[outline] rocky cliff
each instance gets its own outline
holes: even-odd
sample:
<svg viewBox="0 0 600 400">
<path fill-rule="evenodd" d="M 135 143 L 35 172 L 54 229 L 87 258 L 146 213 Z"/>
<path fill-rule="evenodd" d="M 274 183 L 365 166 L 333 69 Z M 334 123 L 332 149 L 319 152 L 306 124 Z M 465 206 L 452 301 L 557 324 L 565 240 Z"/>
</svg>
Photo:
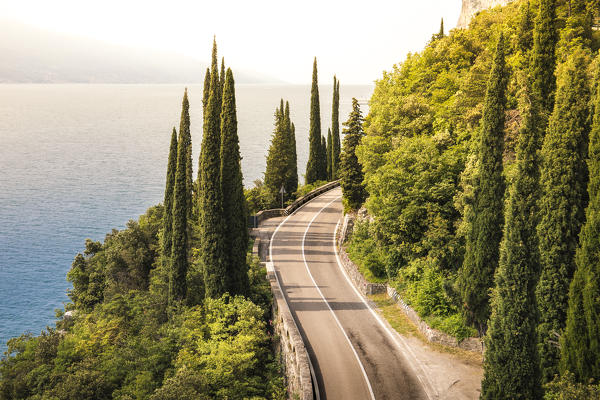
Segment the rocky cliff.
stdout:
<svg viewBox="0 0 600 400">
<path fill-rule="evenodd" d="M 457 24 L 457 28 L 467 28 L 471 20 L 475 14 L 483 10 L 497 6 L 503 6 L 509 3 L 514 0 L 462 0 L 462 8 L 458 23 Z"/>
</svg>

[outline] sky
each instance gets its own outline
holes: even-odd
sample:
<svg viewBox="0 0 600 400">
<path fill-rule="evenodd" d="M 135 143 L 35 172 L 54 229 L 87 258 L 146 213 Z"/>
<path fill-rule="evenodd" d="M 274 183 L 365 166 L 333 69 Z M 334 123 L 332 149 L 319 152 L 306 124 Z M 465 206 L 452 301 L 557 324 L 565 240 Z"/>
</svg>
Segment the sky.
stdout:
<svg viewBox="0 0 600 400">
<path fill-rule="evenodd" d="M 317 56 L 320 76 L 336 75 L 345 84 L 368 84 L 381 77 L 382 71 L 403 60 L 408 52 L 420 51 L 433 34 L 439 31 L 440 21 L 442 17 L 447 30 L 455 27 L 460 13 L 461 0 L 334 0 L 254 0 L 250 1 L 222 0 L 205 1 L 201 0 L 100 0 L 0 0 L 0 18 L 16 21 L 48 30 L 95 39 L 114 44 L 139 47 L 185 55 L 201 61 L 209 61 L 213 35 L 216 35 L 220 56 L 224 56 L 227 65 L 257 72 L 288 83 L 303 84 L 310 83 L 313 57 Z"/>
</svg>

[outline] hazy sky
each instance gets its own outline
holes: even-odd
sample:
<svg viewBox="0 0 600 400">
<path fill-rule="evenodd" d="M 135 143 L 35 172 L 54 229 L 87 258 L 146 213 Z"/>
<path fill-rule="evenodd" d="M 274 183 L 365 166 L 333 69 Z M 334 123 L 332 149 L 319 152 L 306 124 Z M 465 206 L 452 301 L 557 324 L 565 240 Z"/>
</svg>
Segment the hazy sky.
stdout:
<svg viewBox="0 0 600 400">
<path fill-rule="evenodd" d="M 326 83 L 335 72 L 343 83 L 370 83 L 381 76 L 381 71 L 404 59 L 407 52 L 421 50 L 433 33 L 439 30 L 440 18 L 444 18 L 446 29 L 454 28 L 460 14 L 461 0 L 369 0 L 357 1 L 301 0 L 291 1 L 259 0 L 249 1 L 215 0 L 211 1 L 173 0 L 154 1 L 148 0 L 0 0 L 0 17 L 18 21 L 59 32 L 69 33 L 113 43 L 170 51 L 205 61 L 209 59 L 213 33 L 217 36 L 219 53 L 233 69 L 237 67 L 260 72 L 290 83 L 309 83 L 313 57 L 317 55 L 321 82 Z"/>
</svg>

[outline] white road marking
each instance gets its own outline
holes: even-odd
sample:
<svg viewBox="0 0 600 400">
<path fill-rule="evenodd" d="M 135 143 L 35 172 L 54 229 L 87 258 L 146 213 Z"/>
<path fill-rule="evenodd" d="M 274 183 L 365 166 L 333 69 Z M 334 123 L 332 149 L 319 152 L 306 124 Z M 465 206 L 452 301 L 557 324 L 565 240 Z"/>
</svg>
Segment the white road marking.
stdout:
<svg viewBox="0 0 600 400">
<path fill-rule="evenodd" d="M 272 253 L 272 249 L 274 240 L 276 234 L 284 223 L 298 211 L 304 207 L 305 205 L 310 203 L 309 201 L 298 208 L 293 212 L 286 217 L 276 228 L 271 236 L 269 244 L 269 263 L 266 265 L 271 267 L 274 273 L 275 278 L 280 291 L 287 306 L 291 314 L 291 309 L 288 302 L 280 282 L 274 265 Z M 312 377 L 313 390 L 316 395 L 316 400 L 320 400 L 320 393 L 316 376 L 313 365 L 310 356 L 307 349 L 307 356 L 309 363 L 310 372 Z M 300 332 L 295 319 L 292 314 L 292 319 L 298 333 Z M 305 346 L 306 349 L 306 343 Z"/>
<path fill-rule="evenodd" d="M 381 318 L 370 305 L 361 292 L 360 293 L 349 277 L 342 265 L 337 248 L 337 232 L 341 219 L 338 221 L 333 234 L 333 246 L 338 266 L 349 284 L 357 295 L 363 302 L 367 308 L 378 322 L 380 326 L 384 329 L 397 346 L 401 352 L 406 352 L 410 354 L 414 360 L 415 364 L 419 365 L 419 369 L 421 369 L 421 374 L 416 371 L 414 366 L 411 362 L 411 367 L 416 375 L 425 391 L 425 393 L 430 400 L 432 399 L 431 395 L 428 391 L 432 390 L 434 398 L 440 397 L 429 380 L 416 355 L 400 335 L 395 335 L 385 324 Z M 427 382 L 423 382 L 424 378 Z"/>
<path fill-rule="evenodd" d="M 309 223 L 304 233 L 302 241 L 302 252 L 304 264 L 307 271 L 314 285 L 317 290 L 333 316 L 338 326 L 342 332 L 354 354 L 363 374 L 365 380 L 367 384 L 370 394 L 372 400 L 376 400 L 369 380 L 363 365 L 355 349 L 336 315 L 328 302 L 318 286 L 308 266 L 305 253 L 305 242 L 306 236 L 312 224 L 317 217 L 323 210 L 329 206 L 334 202 L 342 196 L 338 196 L 331 201 L 318 211 L 313 217 Z"/>
</svg>

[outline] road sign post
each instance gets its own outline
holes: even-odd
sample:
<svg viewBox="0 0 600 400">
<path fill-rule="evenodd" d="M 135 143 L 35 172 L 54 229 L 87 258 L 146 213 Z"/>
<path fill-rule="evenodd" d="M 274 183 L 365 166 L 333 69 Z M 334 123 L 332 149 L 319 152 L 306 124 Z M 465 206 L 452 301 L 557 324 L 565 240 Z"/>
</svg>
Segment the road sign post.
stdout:
<svg viewBox="0 0 600 400">
<path fill-rule="evenodd" d="M 284 206 L 284 193 L 285 195 L 286 191 L 283 185 L 282 184 L 280 191 L 279 191 L 281 195 L 281 207 L 283 210 Z"/>
</svg>

